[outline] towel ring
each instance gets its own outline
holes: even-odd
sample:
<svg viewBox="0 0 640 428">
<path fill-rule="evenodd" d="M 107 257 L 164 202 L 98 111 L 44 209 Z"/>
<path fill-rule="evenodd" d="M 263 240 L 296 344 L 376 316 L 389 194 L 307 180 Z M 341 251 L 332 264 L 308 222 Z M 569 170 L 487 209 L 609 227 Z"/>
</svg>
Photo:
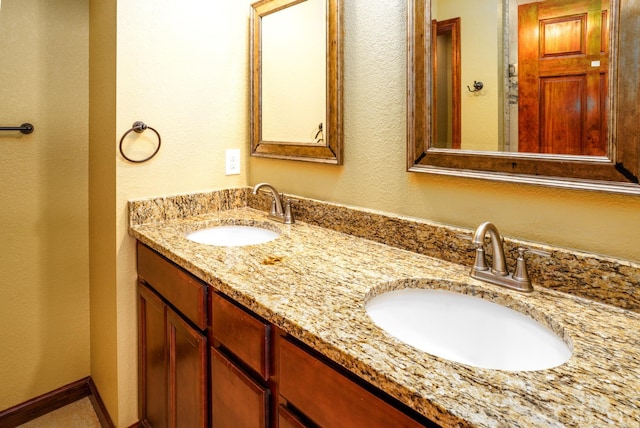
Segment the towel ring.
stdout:
<svg viewBox="0 0 640 428">
<path fill-rule="evenodd" d="M 133 122 L 132 128 L 124 133 L 120 140 L 119 146 L 120 154 L 128 161 L 134 163 L 140 163 L 145 162 L 149 160 L 155 156 L 158 152 L 161 146 L 161 137 L 157 130 L 151 127 L 147 126 L 144 122 L 140 121 Z M 149 129 L 155 133 L 158 139 L 158 144 L 155 150 L 151 155 L 146 158 L 138 160 L 131 159 L 124 153 L 123 148 L 123 142 L 126 136 L 133 131 L 139 134 L 147 129 Z"/>
</svg>

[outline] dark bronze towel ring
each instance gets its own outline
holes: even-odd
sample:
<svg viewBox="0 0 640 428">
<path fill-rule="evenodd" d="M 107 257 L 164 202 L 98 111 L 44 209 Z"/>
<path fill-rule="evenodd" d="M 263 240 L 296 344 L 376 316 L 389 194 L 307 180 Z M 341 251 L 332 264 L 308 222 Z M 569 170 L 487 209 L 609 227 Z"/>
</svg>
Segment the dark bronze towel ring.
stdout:
<svg viewBox="0 0 640 428">
<path fill-rule="evenodd" d="M 125 132 L 120 141 L 119 145 L 119 149 L 122 156 L 124 158 L 128 161 L 134 163 L 140 163 L 148 161 L 156 155 L 160 149 L 161 145 L 161 137 L 159 133 L 153 128 L 148 126 L 143 122 L 137 121 L 133 123 L 132 128 Z M 124 153 L 123 148 L 123 142 L 126 136 L 133 131 L 139 134 L 146 130 L 147 128 L 154 132 L 157 136 L 158 140 L 158 144 L 155 150 L 151 155 L 146 158 L 138 160 L 131 159 Z"/>
</svg>

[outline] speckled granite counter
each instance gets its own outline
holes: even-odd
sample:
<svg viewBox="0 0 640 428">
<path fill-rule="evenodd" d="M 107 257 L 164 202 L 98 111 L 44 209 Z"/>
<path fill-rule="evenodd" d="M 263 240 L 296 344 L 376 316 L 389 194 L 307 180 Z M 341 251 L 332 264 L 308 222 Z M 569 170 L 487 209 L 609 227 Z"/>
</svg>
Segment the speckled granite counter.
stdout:
<svg viewBox="0 0 640 428">
<path fill-rule="evenodd" d="M 266 219 L 265 213 L 233 203 L 238 194 L 228 194 L 212 203 L 211 214 L 200 215 L 203 205 L 184 207 L 179 217 L 168 213 L 175 205 L 166 204 L 163 214 L 148 214 L 143 203 L 132 205 L 130 234 L 245 306 L 420 413 L 445 426 L 582 426 L 640 426 L 640 314 L 540 287 L 527 296 L 469 279 L 467 267 L 297 221 L 294 225 L 286 226 Z M 386 290 L 411 286 L 447 288 L 484 297 L 526 313 L 556 331 L 574 349 L 571 359 L 560 367 L 536 372 L 509 372 L 476 368 L 437 358 L 398 341 L 374 325 L 364 310 L 367 299 Z M 282 232 L 278 239 L 258 246 L 238 247 L 215 247 L 194 243 L 184 238 L 188 232 L 221 223 L 256 224 Z"/>
</svg>

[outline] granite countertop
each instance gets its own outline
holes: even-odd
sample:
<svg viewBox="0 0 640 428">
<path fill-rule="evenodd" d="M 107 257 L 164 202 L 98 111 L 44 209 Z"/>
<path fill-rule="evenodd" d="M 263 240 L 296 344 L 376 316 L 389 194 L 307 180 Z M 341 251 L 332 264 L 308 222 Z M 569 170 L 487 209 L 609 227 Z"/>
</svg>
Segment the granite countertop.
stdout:
<svg viewBox="0 0 640 428">
<path fill-rule="evenodd" d="M 530 294 L 522 294 L 469 278 L 469 267 L 418 254 L 301 222 L 285 225 L 268 220 L 264 212 L 247 207 L 187 218 L 130 226 L 131 235 L 183 267 L 215 288 L 425 416 L 445 426 L 529 427 L 534 426 L 639 426 L 640 419 L 640 314 L 541 287 Z M 571 359 L 559 367 L 540 371 L 514 372 L 476 368 L 432 356 L 399 341 L 376 326 L 365 312 L 365 304 L 370 298 L 387 290 L 412 286 L 443 288 L 478 295 L 524 312 L 556 331 L 574 349 Z M 257 225 L 282 232 L 278 239 L 260 245 L 241 247 L 216 247 L 194 243 L 184 237 L 189 232 L 223 223 Z"/>
</svg>

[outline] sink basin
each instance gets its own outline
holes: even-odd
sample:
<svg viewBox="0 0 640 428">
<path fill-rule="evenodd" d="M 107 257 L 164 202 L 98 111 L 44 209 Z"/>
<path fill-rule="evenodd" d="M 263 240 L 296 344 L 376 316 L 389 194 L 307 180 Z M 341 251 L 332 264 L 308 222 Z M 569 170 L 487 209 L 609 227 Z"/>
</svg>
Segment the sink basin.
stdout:
<svg viewBox="0 0 640 428">
<path fill-rule="evenodd" d="M 519 312 L 481 298 L 445 290 L 413 288 L 391 291 L 372 298 L 366 305 L 366 311 L 377 325 L 398 339 L 424 352 L 456 362 L 482 368 L 515 371 L 530 371 L 547 369 L 561 365 L 571 357 L 570 347 L 547 327 Z"/>
<path fill-rule="evenodd" d="M 279 237 L 280 233 L 263 227 L 243 225 L 221 225 L 213 227 L 199 230 L 187 235 L 186 238 L 191 241 L 203 244 L 217 246 L 229 246 L 227 247 L 254 245 L 265 243 L 273 240 Z"/>
</svg>

